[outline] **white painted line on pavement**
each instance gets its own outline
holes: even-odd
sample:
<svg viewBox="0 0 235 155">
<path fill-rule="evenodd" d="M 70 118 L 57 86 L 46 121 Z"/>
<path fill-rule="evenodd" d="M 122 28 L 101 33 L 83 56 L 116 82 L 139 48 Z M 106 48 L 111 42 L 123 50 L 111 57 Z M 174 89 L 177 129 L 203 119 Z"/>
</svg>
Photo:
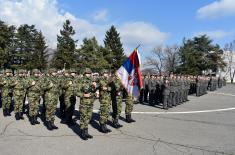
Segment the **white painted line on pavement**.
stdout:
<svg viewBox="0 0 235 155">
<path fill-rule="evenodd" d="M 231 108 L 221 109 L 209 110 L 195 111 L 190 111 L 176 112 L 131 112 L 134 114 L 145 114 L 154 115 L 169 114 L 188 114 L 203 113 L 208 113 L 217 112 L 228 111 L 235 110 L 235 107 Z"/>
<path fill-rule="evenodd" d="M 228 111 L 235 110 L 235 107 L 230 108 L 220 109 L 208 110 L 194 111 L 190 111 L 174 112 L 166 112 L 168 111 L 164 112 L 139 112 L 135 111 L 131 113 L 133 114 L 139 114 L 154 115 L 158 115 L 173 114 L 189 114 L 204 113 L 208 113 L 217 112 Z M 100 111 L 98 110 L 93 110 L 93 112 L 97 113 Z M 124 113 L 126 112 L 121 112 Z M 78 110 L 77 108 L 76 110 Z"/>
<path fill-rule="evenodd" d="M 215 94 L 220 95 L 231 96 L 235 97 L 235 95 L 233 94 L 223 93 L 213 92 L 209 92 L 209 94 Z"/>
</svg>

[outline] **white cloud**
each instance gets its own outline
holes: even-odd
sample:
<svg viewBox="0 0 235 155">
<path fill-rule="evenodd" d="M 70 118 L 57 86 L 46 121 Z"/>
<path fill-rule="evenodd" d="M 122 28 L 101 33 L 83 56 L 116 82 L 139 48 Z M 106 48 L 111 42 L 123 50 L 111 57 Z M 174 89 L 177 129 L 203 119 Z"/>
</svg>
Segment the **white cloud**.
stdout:
<svg viewBox="0 0 235 155">
<path fill-rule="evenodd" d="M 22 24 L 31 24 L 36 25 L 36 28 L 40 29 L 46 37 L 47 41 L 48 41 L 50 46 L 56 47 L 56 35 L 59 34 L 59 30 L 61 29 L 64 22 L 67 19 L 71 20 L 71 22 L 75 29 L 77 36 L 74 37 L 77 39 L 83 39 L 84 37 L 88 37 L 97 36 L 99 41 L 99 37 L 101 32 L 105 32 L 106 25 L 105 27 L 93 24 L 92 24 L 86 20 L 82 19 L 76 17 L 70 13 L 59 9 L 57 4 L 57 0 L 22 0 L 14 1 L 4 0 L 0 0 L 0 19 L 10 24 L 13 24 L 18 26 Z"/>
<path fill-rule="evenodd" d="M 220 1 L 216 1 L 199 9 L 197 12 L 198 19 L 199 18 L 217 18 L 225 16 L 235 16 L 235 0 L 218 0 Z"/>
<path fill-rule="evenodd" d="M 161 32 L 158 28 L 151 24 L 139 21 L 135 22 L 129 22 L 125 23 L 119 27 L 120 35 L 121 33 L 122 40 L 128 47 L 127 46 L 126 50 L 132 50 L 140 43 L 143 48 L 143 49 L 147 51 L 151 51 L 156 45 L 158 45 L 162 44 L 168 39 L 169 35 L 168 33 Z M 131 51 L 126 51 L 129 52 L 133 52 Z"/>
<path fill-rule="evenodd" d="M 57 40 L 57 35 L 62 27 L 63 24 L 66 19 L 70 20 L 76 32 L 75 39 L 79 39 L 79 43 L 80 45 L 85 37 L 91 37 L 95 36 L 100 44 L 103 44 L 103 40 L 106 32 L 112 24 L 108 23 L 96 24 L 89 22 L 88 20 L 77 17 L 65 10 L 63 10 L 58 7 L 57 0 L 0 0 L 0 19 L 10 24 L 18 25 L 25 24 L 36 25 L 36 28 L 42 31 L 45 36 L 50 47 L 55 48 Z M 161 44 L 167 39 L 169 35 L 167 33 L 161 32 L 158 28 L 151 24 L 139 21 L 141 22 L 131 22 L 121 23 L 116 26 L 121 35 L 122 41 L 126 52 L 128 53 L 135 48 L 138 43 L 142 45 L 143 50 L 148 51 L 152 50 L 156 45 Z M 100 20 L 104 20 L 107 16 L 107 11 L 103 11 L 97 13 L 96 19 L 100 21 Z"/>
<path fill-rule="evenodd" d="M 108 15 L 108 11 L 106 10 L 102 10 L 95 12 L 95 14 L 93 16 L 93 20 L 97 22 L 102 21 L 100 22 L 107 21 Z"/>
<path fill-rule="evenodd" d="M 215 39 L 222 39 L 232 34 L 230 33 L 232 32 L 228 32 L 221 30 L 217 30 L 213 31 L 204 31 L 193 34 L 196 36 L 199 35 L 205 35 L 205 34 L 209 36 L 210 38 Z"/>
</svg>

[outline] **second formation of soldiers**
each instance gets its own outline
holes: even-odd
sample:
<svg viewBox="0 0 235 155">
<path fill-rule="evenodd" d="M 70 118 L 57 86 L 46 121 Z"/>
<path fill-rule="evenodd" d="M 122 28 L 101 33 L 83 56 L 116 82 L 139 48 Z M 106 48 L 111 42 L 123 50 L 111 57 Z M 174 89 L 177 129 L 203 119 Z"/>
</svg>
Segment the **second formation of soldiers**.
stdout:
<svg viewBox="0 0 235 155">
<path fill-rule="evenodd" d="M 40 116 L 44 122 L 48 130 L 55 130 L 59 128 L 55 125 L 55 120 L 57 109 L 57 105 L 59 100 L 59 116 L 61 119 L 61 123 L 70 126 L 76 125 L 76 122 L 73 118 L 76 103 L 78 103 L 76 100 L 80 98 L 79 106 L 80 120 L 80 136 L 84 141 L 94 137 L 88 133 L 88 125 L 92 119 L 93 107 L 95 100 L 98 98 L 100 105 L 99 116 L 100 114 L 99 121 L 100 131 L 104 133 L 112 132 L 107 126 L 112 106 L 112 121 L 111 125 L 115 128 L 119 128 L 123 126 L 118 122 L 122 111 L 122 104 L 124 101 L 126 105 L 125 108 L 126 122 L 129 123 L 136 122 L 131 118 L 131 113 L 133 109 L 133 98 L 122 85 L 118 77 L 114 74 L 110 75 L 107 70 L 102 70 L 100 78 L 92 76 L 92 70 L 86 67 L 83 72 L 78 74 L 78 72 L 74 69 L 66 70 L 58 72 L 57 70 L 52 68 L 45 73 L 40 72 L 38 69 L 33 69 L 31 73 L 21 69 L 13 73 L 11 69 L 0 70 L 0 102 L 2 106 L 4 118 L 5 117 L 11 116 L 11 112 L 14 111 L 16 121 L 17 120 L 24 120 L 24 114 L 27 114 L 31 125 L 35 125 L 40 124 L 38 117 Z"/>
<path fill-rule="evenodd" d="M 188 99 L 188 95 L 190 95 L 194 94 L 198 97 L 208 93 L 207 92 L 208 90 L 213 91 L 217 90 L 216 89 L 226 85 L 226 79 L 224 78 L 219 77 L 202 75 L 198 76 L 186 75 L 180 75 L 172 74 L 172 72 L 169 76 L 163 75 L 157 75 L 143 76 L 143 80 L 144 86 L 140 93 L 139 102 L 142 103 L 146 103 L 150 105 L 151 106 L 159 106 L 166 110 L 168 110 L 168 109 L 189 101 Z"/>
</svg>

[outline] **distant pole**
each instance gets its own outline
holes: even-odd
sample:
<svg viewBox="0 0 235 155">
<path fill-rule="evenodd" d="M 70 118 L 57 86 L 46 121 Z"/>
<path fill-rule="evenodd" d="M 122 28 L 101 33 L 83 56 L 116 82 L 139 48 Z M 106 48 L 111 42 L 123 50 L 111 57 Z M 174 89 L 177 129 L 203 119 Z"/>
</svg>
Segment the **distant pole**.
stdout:
<svg viewBox="0 0 235 155">
<path fill-rule="evenodd" d="M 141 45 L 139 44 L 135 49 L 137 50 Z"/>
</svg>

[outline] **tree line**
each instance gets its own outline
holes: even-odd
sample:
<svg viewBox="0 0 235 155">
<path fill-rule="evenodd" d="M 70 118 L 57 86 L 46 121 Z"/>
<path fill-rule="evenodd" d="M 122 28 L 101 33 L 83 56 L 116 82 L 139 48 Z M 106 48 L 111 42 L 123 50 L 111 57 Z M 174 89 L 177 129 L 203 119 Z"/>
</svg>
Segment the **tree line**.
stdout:
<svg viewBox="0 0 235 155">
<path fill-rule="evenodd" d="M 95 71 L 99 71 L 102 69 L 107 69 L 111 71 L 114 71 L 118 69 L 126 58 L 121 40 L 120 35 L 116 28 L 113 26 L 108 30 L 107 30 L 103 41 L 104 45 L 99 45 L 95 37 L 83 39 L 81 46 L 77 47 L 78 40 L 73 38 L 76 33 L 70 21 L 66 20 L 63 25 L 57 38 L 57 48 L 52 54 L 47 48 L 46 40 L 41 31 L 36 29 L 35 25 L 24 24 L 17 27 L 13 25 L 8 25 L 4 22 L 0 20 L 0 68 L 6 68 L 17 69 L 22 68 L 30 70 L 36 68 L 42 70 L 52 67 L 57 69 L 82 68 L 88 67 Z M 218 44 L 213 44 L 213 42 L 206 34 L 189 39 L 183 39 L 183 42 L 181 46 L 175 45 L 169 45 L 165 46 L 159 45 L 152 50 L 151 55 L 146 57 L 145 60 L 144 67 L 151 71 L 154 70 L 159 73 L 165 72 L 169 72 L 198 75 L 209 71 L 212 73 L 216 73 L 219 69 L 224 70 L 227 64 L 224 62 L 223 51 Z"/>
<path fill-rule="evenodd" d="M 78 40 L 74 39 L 75 31 L 68 19 L 64 23 L 59 35 L 57 35 L 57 48 L 54 53 L 50 53 L 50 50 L 46 50 L 48 46 L 47 46 L 45 38 L 41 31 L 37 30 L 34 25 L 29 25 L 27 24 L 21 25 L 17 28 L 16 26 L 12 25 L 8 25 L 4 22 L 0 20 L 0 68 L 5 68 L 18 69 L 22 68 L 30 70 L 36 68 L 42 70 L 44 70 L 50 67 L 57 68 L 57 69 L 82 68 L 88 67 L 95 71 L 99 71 L 102 69 L 117 70 L 121 66 L 123 62 L 126 57 L 124 51 L 121 41 L 120 35 L 117 31 L 115 27 L 113 26 L 107 31 L 104 40 L 104 46 L 99 45 L 95 37 L 83 39 L 82 47 L 77 47 Z M 49 62 L 49 57 L 52 57 Z"/>
<path fill-rule="evenodd" d="M 215 74 L 219 71 L 225 71 L 226 63 L 223 57 L 224 50 L 222 50 L 218 44 L 213 44 L 213 40 L 206 35 L 200 35 L 202 36 L 197 36 L 191 39 L 183 39 L 183 42 L 181 46 L 175 45 L 162 46 L 162 45 L 155 47 L 152 52 L 151 56 L 146 57 L 146 61 L 145 65 L 152 68 L 153 70 L 157 70 L 158 73 L 165 72 L 169 73 L 172 72 L 177 73 L 194 75 L 209 74 Z"/>
</svg>

